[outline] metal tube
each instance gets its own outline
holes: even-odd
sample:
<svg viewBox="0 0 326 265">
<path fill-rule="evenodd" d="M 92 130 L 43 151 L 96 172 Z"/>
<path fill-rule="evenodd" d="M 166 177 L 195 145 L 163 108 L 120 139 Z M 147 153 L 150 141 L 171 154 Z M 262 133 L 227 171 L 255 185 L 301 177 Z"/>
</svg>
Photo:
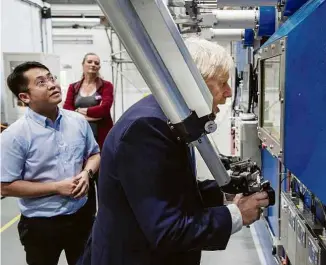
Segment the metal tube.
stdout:
<svg viewBox="0 0 326 265">
<path fill-rule="evenodd" d="M 217 8 L 217 4 L 215 3 L 213 4 L 198 4 L 198 7 L 202 9 L 216 9 Z"/>
<path fill-rule="evenodd" d="M 207 111 L 208 105 L 211 109 L 211 96 L 209 91 L 190 55 L 179 33 L 169 12 L 163 2 L 154 0 L 97 0 L 101 8 L 139 70 L 165 114 L 172 123 L 178 123 L 183 121 L 190 116 L 191 110 L 196 111 L 198 116 L 205 113 L 208 115 L 212 110 Z M 206 135 L 194 142 L 194 144 L 202 155 L 208 167 L 218 184 L 222 186 L 230 182 L 230 178 L 219 158 L 218 154 Z M 189 106 L 195 107 L 192 110 Z"/>
<path fill-rule="evenodd" d="M 122 112 L 123 114 L 125 110 L 124 107 L 124 93 L 123 78 L 122 74 L 123 70 L 123 64 L 124 63 L 120 62 L 120 78 L 121 94 L 121 98 L 122 108 Z M 122 48 L 122 44 L 120 40 L 119 41 L 119 49 L 121 52 Z M 124 59 L 122 57 L 122 53 L 120 53 L 120 60 Z"/>
<path fill-rule="evenodd" d="M 217 5 L 220 6 L 237 6 L 235 7 L 244 6 L 276 6 L 278 2 L 278 0 L 217 0 Z"/>
<path fill-rule="evenodd" d="M 216 41 L 220 40 L 237 41 L 241 41 L 244 37 L 244 29 L 209 29 L 212 35 L 211 39 Z"/>
<path fill-rule="evenodd" d="M 56 28 L 57 27 L 71 27 L 75 25 L 77 25 L 83 27 L 92 27 L 99 26 L 100 24 L 100 19 L 98 18 L 52 18 L 52 26 Z"/>
<path fill-rule="evenodd" d="M 116 94 L 116 89 L 117 91 L 114 81 L 114 68 L 113 64 L 112 57 L 110 58 L 111 62 L 111 80 L 114 90 L 113 94 L 114 98 L 113 103 L 112 109 L 113 107 L 113 114 L 112 116 L 114 124 L 116 121 L 116 102 L 115 98 Z M 111 57 L 113 53 L 114 54 L 112 34 L 113 29 L 111 27 L 110 30 L 110 37 L 108 33 L 108 28 L 104 27 L 106 28 L 104 29 L 109 43 L 111 52 Z"/>
<path fill-rule="evenodd" d="M 166 68 L 163 61 L 158 54 L 153 44 L 135 10 L 131 2 L 127 0 L 98 0 L 99 5 L 127 50 L 147 84 L 151 89 L 153 94 L 158 101 L 159 102 L 163 102 L 162 109 L 166 115 L 170 119 L 172 123 L 179 123 L 190 115 L 190 112 L 169 72 Z"/>
<path fill-rule="evenodd" d="M 181 94 L 189 109 L 196 112 L 199 118 L 211 114 L 212 110 L 212 96 L 207 87 L 207 86 L 194 63 L 186 46 L 166 6 L 161 1 L 147 0 L 140 1 L 132 0 L 131 1 L 142 23 L 158 53 L 162 59 L 165 66 L 171 75 L 176 85 L 177 89 Z"/>
<path fill-rule="evenodd" d="M 217 24 L 214 24 L 214 28 L 223 28 L 242 29 L 251 28 L 249 29 L 255 28 L 259 18 L 259 12 L 256 10 L 215 10 L 211 12 L 216 16 L 217 20 Z"/>
<path fill-rule="evenodd" d="M 53 53 L 53 44 L 52 35 L 53 37 L 52 30 L 52 23 L 51 19 L 45 19 L 45 21 L 44 22 L 44 18 L 43 21 L 45 24 L 46 35 L 47 45 L 47 53 Z"/>
</svg>

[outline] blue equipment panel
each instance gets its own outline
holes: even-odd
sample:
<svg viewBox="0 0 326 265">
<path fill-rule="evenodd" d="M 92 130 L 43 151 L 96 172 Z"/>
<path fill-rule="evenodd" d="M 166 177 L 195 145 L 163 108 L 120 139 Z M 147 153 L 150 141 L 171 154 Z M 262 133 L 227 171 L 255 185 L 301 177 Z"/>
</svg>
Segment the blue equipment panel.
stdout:
<svg viewBox="0 0 326 265">
<path fill-rule="evenodd" d="M 278 159 L 274 157 L 265 149 L 263 149 L 261 153 L 262 163 L 262 174 L 264 178 L 265 179 L 270 181 L 272 187 L 276 190 L 279 185 L 279 163 Z M 269 225 L 272 232 L 275 236 L 278 236 L 279 226 L 278 220 L 279 218 L 278 207 L 279 209 L 278 202 L 277 200 L 275 204 L 276 205 L 269 207 L 268 208 L 268 215 L 266 219 L 267 219 Z"/>
<path fill-rule="evenodd" d="M 255 35 L 254 37 L 255 34 L 253 29 L 245 29 L 244 40 L 244 47 L 253 47 L 254 43 L 254 39 Z"/>
<path fill-rule="evenodd" d="M 326 160 L 326 23 L 323 23 L 326 12 L 326 0 L 312 0 L 307 3 L 285 23 L 280 30 L 271 37 L 264 46 L 270 45 L 273 41 L 287 35 L 286 50 L 285 83 L 285 104 L 284 127 L 284 165 L 311 191 L 326 205 L 326 174 L 324 164 Z"/>
<path fill-rule="evenodd" d="M 295 13 L 297 10 L 307 2 L 307 0 L 287 0 L 285 4 L 284 12 L 283 14 L 288 17 Z"/>
<path fill-rule="evenodd" d="M 274 34 L 276 26 L 276 11 L 275 7 L 265 6 L 261 6 L 259 9 L 260 14 L 259 16 L 260 18 L 258 32 L 258 36 L 270 36 Z"/>
<path fill-rule="evenodd" d="M 263 48 L 269 45 L 275 41 L 283 37 L 288 36 L 291 31 L 296 27 L 302 23 L 305 23 L 304 20 L 313 13 L 316 12 L 314 11 L 324 5 L 325 0 L 311 0 L 308 2 L 299 10 L 284 23 L 270 38 L 266 41 L 262 47 Z M 324 16 L 321 16 L 320 19 L 324 18 Z"/>
</svg>

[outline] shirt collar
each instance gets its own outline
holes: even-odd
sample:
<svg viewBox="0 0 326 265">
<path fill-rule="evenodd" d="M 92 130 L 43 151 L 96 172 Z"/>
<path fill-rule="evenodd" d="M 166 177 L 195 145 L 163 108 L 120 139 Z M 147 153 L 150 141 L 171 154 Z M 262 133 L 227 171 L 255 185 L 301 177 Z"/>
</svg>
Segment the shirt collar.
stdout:
<svg viewBox="0 0 326 265">
<path fill-rule="evenodd" d="M 59 107 L 57 110 L 58 110 L 58 115 L 54 123 L 49 119 L 46 117 L 42 115 L 37 113 L 31 109 L 29 107 L 27 110 L 27 115 L 33 120 L 41 125 L 45 127 L 49 126 L 54 127 L 53 125 L 58 124 L 59 126 L 62 115 L 62 111 Z"/>
</svg>

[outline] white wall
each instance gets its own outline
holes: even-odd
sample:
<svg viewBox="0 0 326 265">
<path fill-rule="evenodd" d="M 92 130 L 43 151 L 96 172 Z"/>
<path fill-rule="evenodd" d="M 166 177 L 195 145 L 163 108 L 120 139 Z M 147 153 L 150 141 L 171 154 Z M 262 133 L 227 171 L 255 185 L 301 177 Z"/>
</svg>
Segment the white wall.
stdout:
<svg viewBox="0 0 326 265">
<path fill-rule="evenodd" d="M 100 72 L 103 78 L 115 84 L 115 105 L 112 109 L 112 115 L 114 115 L 114 109 L 116 121 L 120 117 L 123 112 L 150 91 L 136 68 L 134 64 L 123 64 L 122 74 L 123 76 L 123 86 L 121 86 L 120 69 L 117 73 L 117 64 L 113 64 L 115 67 L 113 71 L 114 75 L 114 80 L 112 80 L 111 55 L 111 47 L 104 27 L 96 27 L 98 28 L 86 29 L 53 28 L 53 45 L 54 53 L 60 56 L 61 60 L 61 85 L 63 90 L 67 89 L 70 83 L 77 81 L 81 78 L 82 70 L 82 59 L 86 53 L 91 52 L 97 53 L 101 60 L 101 68 Z M 119 52 L 123 47 L 120 50 L 119 40 L 114 32 L 112 36 L 113 42 L 113 52 L 117 52 L 116 57 L 120 56 Z M 122 58 L 130 60 L 129 56 L 124 51 Z M 107 34 L 110 36 L 110 29 Z"/>
<path fill-rule="evenodd" d="M 41 26 L 41 16 L 40 9 L 33 5 L 23 2 L 19 0 L 1 0 L 2 9 L 1 18 L 2 52 L 42 52 Z"/>
<path fill-rule="evenodd" d="M 19 0 L 0 0 L 1 8 L 1 68 L 3 68 L 3 52 L 42 52 L 41 23 L 41 15 L 40 10 L 37 6 L 26 3 Z M 4 111 L 4 100 L 6 93 L 11 93 L 7 88 L 5 84 L 6 76 L 4 76 L 4 71 L 1 71 L 1 120 L 5 122 Z M 42 1 L 33 1 L 37 3 Z"/>
</svg>

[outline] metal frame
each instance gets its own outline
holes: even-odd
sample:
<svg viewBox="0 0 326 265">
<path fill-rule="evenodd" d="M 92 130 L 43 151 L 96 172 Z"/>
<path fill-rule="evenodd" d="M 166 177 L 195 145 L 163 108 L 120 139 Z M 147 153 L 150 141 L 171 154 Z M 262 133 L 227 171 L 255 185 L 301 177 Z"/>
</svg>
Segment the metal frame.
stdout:
<svg viewBox="0 0 326 265">
<path fill-rule="evenodd" d="M 261 140 L 266 146 L 267 150 L 274 156 L 278 158 L 283 163 L 284 153 L 283 155 L 284 147 L 284 124 L 285 102 L 285 75 L 286 53 L 286 42 L 287 38 L 286 37 L 276 41 L 268 46 L 263 48 L 260 50 L 261 56 L 259 64 L 259 97 L 258 106 L 259 110 L 258 135 Z M 264 60 L 272 58 L 278 56 L 280 56 L 280 94 L 281 108 L 280 127 L 280 141 L 279 141 L 269 133 L 266 129 L 262 127 L 263 109 L 262 109 L 264 105 L 263 102 L 264 93 L 262 85 L 263 80 L 262 79 L 262 65 Z"/>
<path fill-rule="evenodd" d="M 283 213 L 280 217 L 281 226 L 282 232 L 284 227 L 287 232 L 287 236 L 285 239 L 282 234 L 280 239 L 284 249 L 290 260 L 292 264 L 308 264 L 313 265 L 318 264 L 325 264 L 325 254 L 321 239 L 318 236 L 318 232 L 315 231 L 322 229 L 319 223 L 314 223 L 311 212 L 305 210 L 301 210 L 297 207 L 295 202 L 291 198 L 291 194 L 283 191 L 281 193 L 283 210 L 282 213 Z M 313 261 L 312 260 L 308 262 L 308 257 L 303 256 L 305 255 L 314 256 L 317 262 Z M 291 219 L 295 227 L 293 228 L 291 224 Z M 296 242 L 296 245 L 290 244 L 290 242 Z M 304 254 L 301 256 L 296 253 L 301 252 L 299 253 Z M 302 247 L 298 248 L 301 243 Z M 282 255 L 282 252 L 277 254 Z M 305 253 L 301 253 L 303 251 Z"/>
</svg>

